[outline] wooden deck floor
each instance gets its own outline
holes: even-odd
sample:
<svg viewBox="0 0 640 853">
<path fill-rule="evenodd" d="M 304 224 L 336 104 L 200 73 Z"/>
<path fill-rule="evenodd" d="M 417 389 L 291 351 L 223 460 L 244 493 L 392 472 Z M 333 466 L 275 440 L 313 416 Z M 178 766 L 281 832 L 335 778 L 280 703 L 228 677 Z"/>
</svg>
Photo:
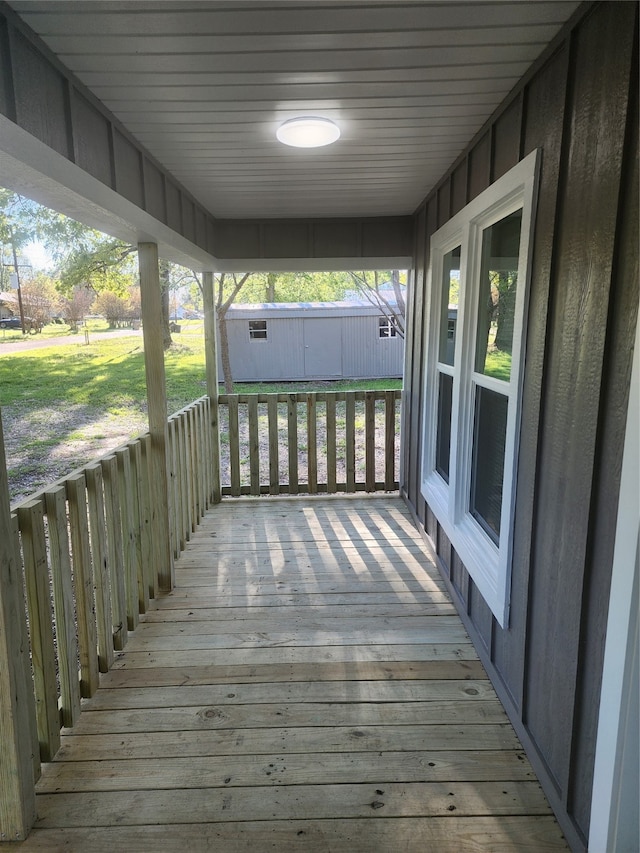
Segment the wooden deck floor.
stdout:
<svg viewBox="0 0 640 853">
<path fill-rule="evenodd" d="M 224 502 L 207 517 L 178 563 L 176 591 L 155 602 L 92 700 L 85 702 L 78 726 L 65 732 L 57 759 L 45 767 L 38 789 L 38 821 L 28 841 L 12 846 L 23 851 L 131 851 L 135 853 L 166 851 L 297 851 L 375 853 L 383 851 L 533 853 L 568 849 L 530 766 L 402 503 L 396 496 L 331 499 L 259 499 Z"/>
</svg>

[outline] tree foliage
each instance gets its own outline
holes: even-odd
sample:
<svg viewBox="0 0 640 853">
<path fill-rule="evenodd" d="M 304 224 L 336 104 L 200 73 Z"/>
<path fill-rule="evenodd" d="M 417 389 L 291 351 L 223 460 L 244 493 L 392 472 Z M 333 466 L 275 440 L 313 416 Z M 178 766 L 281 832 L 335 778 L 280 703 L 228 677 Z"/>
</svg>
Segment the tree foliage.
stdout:
<svg viewBox="0 0 640 853">
<path fill-rule="evenodd" d="M 405 298 L 399 270 L 381 271 L 372 271 L 350 272 L 349 274 L 358 294 L 380 310 L 382 314 L 391 321 L 400 337 L 404 338 L 406 309 Z"/>
<path fill-rule="evenodd" d="M 26 330 L 34 332 L 40 332 L 45 324 L 49 323 L 55 310 L 57 302 L 57 294 L 53 280 L 41 273 L 24 280 L 21 286 L 22 294 L 22 301 Z"/>
<path fill-rule="evenodd" d="M 84 322 L 86 316 L 90 311 L 95 299 L 95 295 L 93 291 L 85 286 L 77 285 L 72 291 L 60 296 L 58 302 L 61 313 L 67 323 L 73 331 L 77 331 L 78 327 Z"/>
</svg>

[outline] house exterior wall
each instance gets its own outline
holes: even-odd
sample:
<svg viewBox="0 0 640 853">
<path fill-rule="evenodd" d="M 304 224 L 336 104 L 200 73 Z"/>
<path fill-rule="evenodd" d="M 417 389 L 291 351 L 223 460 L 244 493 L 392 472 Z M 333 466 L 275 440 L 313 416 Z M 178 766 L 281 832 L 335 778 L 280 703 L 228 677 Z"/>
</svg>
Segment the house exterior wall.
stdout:
<svg viewBox="0 0 640 853">
<path fill-rule="evenodd" d="M 587 7 L 516 90 L 415 214 L 415 257 L 405 379 L 403 491 L 434 546 L 457 603 L 574 850 L 585 849 L 589 828 L 594 754 L 624 430 L 638 302 L 638 180 L 637 3 L 612 1 Z M 419 489 L 424 393 L 425 292 L 431 235 L 466 204 L 534 149 L 542 149 L 542 160 L 529 305 L 514 530 L 510 623 L 500 629 Z"/>
<path fill-rule="evenodd" d="M 275 304 L 231 307 L 227 315 L 227 327 L 232 374 L 235 381 L 276 381 L 353 378 L 371 379 L 403 376 L 404 340 L 400 337 L 380 338 L 378 321 L 381 315 L 377 309 L 368 306 L 334 305 L 327 303 L 323 307 L 301 308 Z M 267 339 L 250 339 L 248 323 L 253 320 L 267 320 Z M 219 359 L 219 376 L 223 369 Z"/>
</svg>

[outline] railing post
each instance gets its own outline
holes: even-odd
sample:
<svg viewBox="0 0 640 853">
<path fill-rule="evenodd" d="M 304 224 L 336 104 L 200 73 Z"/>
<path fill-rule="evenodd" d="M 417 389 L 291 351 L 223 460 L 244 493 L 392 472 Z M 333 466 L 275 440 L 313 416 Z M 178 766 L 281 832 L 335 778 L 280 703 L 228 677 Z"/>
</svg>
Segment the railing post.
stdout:
<svg viewBox="0 0 640 853">
<path fill-rule="evenodd" d="M 217 345 L 216 340 L 216 314 L 213 287 L 213 272 L 203 272 L 203 281 L 204 327 L 207 392 L 210 400 L 210 426 L 212 451 L 210 461 L 210 467 L 212 483 L 212 493 L 209 497 L 217 504 L 221 499 L 220 456 L 219 427 L 218 395 Z"/>
<path fill-rule="evenodd" d="M 154 561 L 161 589 L 170 590 L 174 584 L 174 566 L 171 548 L 167 450 L 168 444 L 166 391 L 163 344 L 162 339 L 162 313 L 157 244 L 144 242 L 138 245 L 144 349 L 151 453 L 149 472 L 152 513 L 151 524 Z"/>
<path fill-rule="evenodd" d="M 35 710 L 30 671 L 29 650 L 25 642 L 26 631 L 22 576 L 13 546 L 13 538 L 2 427 L 0 418 L 0 745 L 0 841 L 21 840 L 26 838 L 36 816 L 31 730 Z"/>
</svg>

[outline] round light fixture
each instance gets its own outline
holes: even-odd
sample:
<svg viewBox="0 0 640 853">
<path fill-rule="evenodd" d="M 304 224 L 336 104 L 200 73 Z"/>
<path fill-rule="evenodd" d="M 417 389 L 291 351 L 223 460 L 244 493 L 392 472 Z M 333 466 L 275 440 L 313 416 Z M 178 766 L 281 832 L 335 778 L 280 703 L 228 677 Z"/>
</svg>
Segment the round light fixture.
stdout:
<svg viewBox="0 0 640 853">
<path fill-rule="evenodd" d="M 285 121 L 277 130 L 276 135 L 278 140 L 284 144 L 295 147 L 304 148 L 322 147 L 337 141 L 340 136 L 340 129 L 334 122 L 327 118 L 311 116 L 301 116 Z"/>
</svg>

